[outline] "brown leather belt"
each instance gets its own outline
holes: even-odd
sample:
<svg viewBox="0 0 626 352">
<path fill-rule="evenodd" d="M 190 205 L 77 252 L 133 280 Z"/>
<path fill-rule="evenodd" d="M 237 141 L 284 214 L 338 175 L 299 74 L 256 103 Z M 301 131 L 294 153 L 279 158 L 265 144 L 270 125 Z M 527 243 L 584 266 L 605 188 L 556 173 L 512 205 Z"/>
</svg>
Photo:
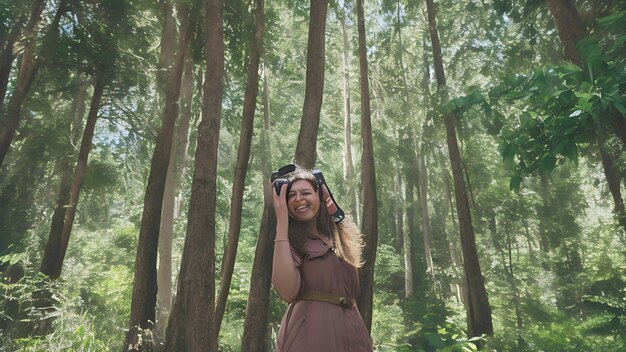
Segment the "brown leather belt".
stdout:
<svg viewBox="0 0 626 352">
<path fill-rule="evenodd" d="M 346 309 L 351 309 L 353 304 L 351 300 L 345 297 L 337 295 L 324 292 L 316 291 L 310 291 L 303 294 L 299 299 L 302 300 L 318 301 L 325 302 L 337 305 L 341 307 L 345 310 Z"/>
</svg>

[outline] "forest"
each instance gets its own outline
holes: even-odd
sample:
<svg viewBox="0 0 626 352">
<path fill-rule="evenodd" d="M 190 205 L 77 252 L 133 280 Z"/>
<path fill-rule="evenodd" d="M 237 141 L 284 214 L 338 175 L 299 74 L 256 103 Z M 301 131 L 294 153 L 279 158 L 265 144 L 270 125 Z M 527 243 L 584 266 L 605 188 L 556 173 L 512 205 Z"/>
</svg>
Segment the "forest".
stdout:
<svg viewBox="0 0 626 352">
<path fill-rule="evenodd" d="M 611 0 L 276 0 L 0 0 L 0 351 L 273 351 L 278 327 L 287 306 L 272 287 L 270 279 L 276 223 L 270 193 L 270 173 L 289 163 L 322 170 L 339 204 L 355 221 L 366 239 L 358 304 L 376 351 L 626 351 L 626 153 L 626 2 Z"/>
</svg>

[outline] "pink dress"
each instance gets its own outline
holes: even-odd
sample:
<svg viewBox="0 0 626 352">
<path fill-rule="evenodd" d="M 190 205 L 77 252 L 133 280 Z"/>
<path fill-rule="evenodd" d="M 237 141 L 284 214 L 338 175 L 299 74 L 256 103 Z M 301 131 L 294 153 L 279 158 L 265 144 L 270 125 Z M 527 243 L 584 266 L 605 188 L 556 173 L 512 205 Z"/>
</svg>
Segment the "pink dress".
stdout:
<svg viewBox="0 0 626 352">
<path fill-rule="evenodd" d="M 370 337 L 356 304 L 349 308 L 322 301 L 296 300 L 290 304 L 282 320 L 276 345 L 276 352 L 372 352 L 372 347 Z M 346 262 L 337 258 L 331 246 L 317 237 L 309 237 L 303 246 L 307 254 L 303 259 L 292 250 L 292 256 L 297 268 L 301 274 L 300 296 L 309 291 L 318 291 L 346 297 L 356 303 L 359 287 L 359 279 L 357 269 Z"/>
</svg>

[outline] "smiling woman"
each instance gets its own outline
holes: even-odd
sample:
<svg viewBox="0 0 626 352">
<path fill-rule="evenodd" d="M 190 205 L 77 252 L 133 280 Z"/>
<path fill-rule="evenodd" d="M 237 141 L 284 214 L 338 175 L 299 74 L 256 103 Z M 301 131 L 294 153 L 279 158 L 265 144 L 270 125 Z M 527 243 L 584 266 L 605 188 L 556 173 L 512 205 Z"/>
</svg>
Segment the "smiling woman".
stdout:
<svg viewBox="0 0 626 352">
<path fill-rule="evenodd" d="M 336 203 L 319 171 L 310 171 L 291 165 L 274 183 L 274 205 L 277 221 L 275 245 L 273 259 L 272 281 L 276 290 L 284 300 L 290 303 L 281 323 L 275 351 L 372 351 L 369 334 L 355 302 L 359 292 L 359 278 L 357 268 L 362 265 L 361 252 L 363 245 L 361 235 L 353 221 L 344 215 Z"/>
</svg>

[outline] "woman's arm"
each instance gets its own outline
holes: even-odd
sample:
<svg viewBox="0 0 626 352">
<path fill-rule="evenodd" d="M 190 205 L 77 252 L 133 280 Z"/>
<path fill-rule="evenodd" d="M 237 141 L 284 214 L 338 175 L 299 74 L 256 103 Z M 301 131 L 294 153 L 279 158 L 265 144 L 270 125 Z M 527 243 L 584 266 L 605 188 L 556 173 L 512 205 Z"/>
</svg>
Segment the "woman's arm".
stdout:
<svg viewBox="0 0 626 352">
<path fill-rule="evenodd" d="M 273 195 L 275 213 L 277 221 L 275 243 L 273 257 L 272 282 L 276 290 L 283 299 L 289 303 L 295 300 L 299 292 L 301 280 L 300 273 L 292 256 L 290 243 L 288 237 L 288 213 L 286 201 L 286 190 L 287 186 L 286 184 L 281 187 L 280 196 L 277 195 L 273 187 L 271 187 Z"/>
</svg>

